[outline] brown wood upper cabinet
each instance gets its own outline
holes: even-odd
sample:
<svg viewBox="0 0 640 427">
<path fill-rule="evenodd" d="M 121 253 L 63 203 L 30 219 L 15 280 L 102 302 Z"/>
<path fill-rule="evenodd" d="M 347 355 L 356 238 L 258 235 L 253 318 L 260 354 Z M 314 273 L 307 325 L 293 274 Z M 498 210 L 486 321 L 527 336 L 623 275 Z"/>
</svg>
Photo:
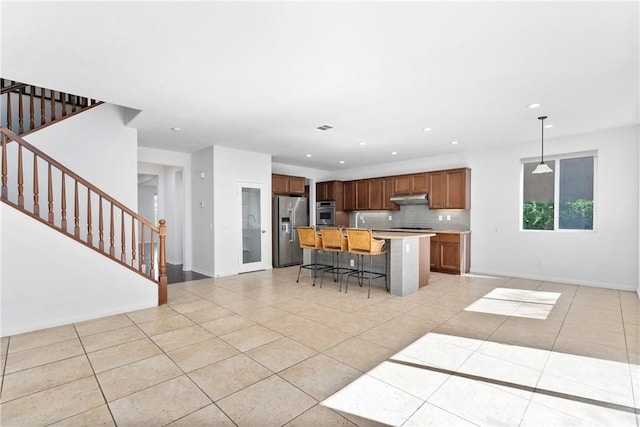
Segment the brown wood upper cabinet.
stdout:
<svg viewBox="0 0 640 427">
<path fill-rule="evenodd" d="M 382 209 L 387 210 L 399 210 L 399 206 L 395 203 L 391 202 L 390 198 L 394 195 L 394 177 L 381 178 L 383 182 L 382 187 Z"/>
<path fill-rule="evenodd" d="M 413 185 L 412 175 L 402 175 L 400 176 L 396 176 L 392 177 L 393 181 L 393 195 L 404 195 L 411 194 Z"/>
<path fill-rule="evenodd" d="M 466 168 L 461 169 L 448 170 L 429 173 L 429 209 L 470 209 L 470 169 Z"/>
<path fill-rule="evenodd" d="M 334 201 L 336 211 L 343 211 L 343 183 L 340 181 L 330 181 L 326 182 L 320 182 L 316 184 L 316 201 Z"/>
<path fill-rule="evenodd" d="M 355 210 L 365 210 L 369 209 L 369 180 L 356 180 L 355 183 Z"/>
<path fill-rule="evenodd" d="M 429 191 L 429 173 L 423 173 L 395 176 L 393 177 L 393 195 L 404 195 L 426 193 Z"/>
<path fill-rule="evenodd" d="M 292 176 L 276 174 L 272 174 L 272 194 L 283 194 L 304 195 L 304 182 L 305 178 L 303 177 Z"/>
<path fill-rule="evenodd" d="M 355 210 L 355 184 L 354 186 L 355 181 L 348 181 L 343 183 L 343 211 L 351 211 Z"/>
<path fill-rule="evenodd" d="M 414 194 L 425 193 L 429 192 L 429 173 L 421 173 L 412 175 L 412 179 L 413 183 L 412 192 Z"/>
<path fill-rule="evenodd" d="M 383 209 L 383 178 L 376 178 L 374 179 L 368 180 L 368 210 L 379 210 Z"/>
<path fill-rule="evenodd" d="M 470 187 L 471 171 L 467 168 L 455 169 L 367 179 L 343 182 L 343 211 L 364 210 L 385 210 L 400 209 L 397 205 L 389 200 L 391 196 L 429 193 L 429 209 L 470 209 Z"/>
</svg>

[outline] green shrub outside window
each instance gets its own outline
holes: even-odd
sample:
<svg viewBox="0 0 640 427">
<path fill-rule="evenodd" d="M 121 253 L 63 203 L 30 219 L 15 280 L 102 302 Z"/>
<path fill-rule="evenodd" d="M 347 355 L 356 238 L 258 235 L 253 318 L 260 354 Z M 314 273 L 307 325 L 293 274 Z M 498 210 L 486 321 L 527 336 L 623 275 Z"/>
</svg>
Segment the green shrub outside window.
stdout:
<svg viewBox="0 0 640 427">
<path fill-rule="evenodd" d="M 522 230 L 593 230 L 595 156 L 591 155 L 574 157 L 564 156 L 547 162 L 553 172 L 545 174 L 531 174 L 538 162 L 523 162 L 523 177 Z"/>
</svg>

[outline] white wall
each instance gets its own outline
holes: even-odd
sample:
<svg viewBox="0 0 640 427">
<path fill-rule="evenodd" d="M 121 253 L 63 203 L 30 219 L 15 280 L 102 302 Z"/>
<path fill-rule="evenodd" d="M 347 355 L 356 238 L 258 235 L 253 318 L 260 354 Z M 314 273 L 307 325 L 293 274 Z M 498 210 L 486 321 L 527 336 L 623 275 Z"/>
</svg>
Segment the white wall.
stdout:
<svg viewBox="0 0 640 427">
<path fill-rule="evenodd" d="M 214 276 L 214 172 L 213 147 L 209 147 L 192 154 L 191 165 L 192 165 L 190 178 L 192 191 L 191 208 L 193 214 L 192 223 L 193 261 L 191 270 L 210 276 Z M 229 202 L 219 198 L 219 203 L 224 204 Z"/>
<path fill-rule="evenodd" d="M 238 150 L 219 146 L 214 146 L 213 151 L 214 176 L 213 180 L 215 203 L 214 210 L 215 276 L 226 276 L 238 273 L 240 260 L 239 256 L 242 237 L 240 223 L 240 196 L 238 192 L 238 182 L 260 183 L 264 185 L 264 189 L 261 199 L 262 206 L 268 206 L 267 212 L 271 212 L 271 156 L 266 154 Z M 271 236 L 271 214 L 263 219 L 263 227 L 266 231 L 265 236 Z M 272 255 L 270 250 L 262 256 L 265 263 L 270 269 L 272 264 Z"/>
<path fill-rule="evenodd" d="M 167 247 L 168 251 L 167 256 L 171 263 L 183 264 L 183 270 L 193 270 L 193 236 L 192 213 L 196 213 L 192 208 L 191 154 L 143 147 L 138 147 L 138 172 L 158 175 L 159 179 L 159 204 L 159 218 L 167 219 L 167 237 L 169 241 Z M 182 176 L 182 190 L 176 188 L 176 174 L 179 170 Z M 181 231 L 177 229 L 176 224 L 182 224 Z"/>
<path fill-rule="evenodd" d="M 138 185 L 138 214 L 150 221 L 153 222 L 154 218 L 154 206 L 155 202 L 154 199 L 159 189 L 155 186 L 147 185 Z M 148 235 L 146 240 L 148 241 L 149 236 Z"/>
<path fill-rule="evenodd" d="M 539 141 L 512 146 L 498 147 L 493 149 L 391 163 L 376 167 L 376 176 L 461 167 L 472 168 L 471 211 L 471 266 L 472 272 L 532 278 L 629 290 L 638 290 L 639 262 L 639 208 L 637 199 L 639 192 L 638 161 L 639 131 L 637 126 L 569 137 L 545 139 L 545 153 L 551 155 L 593 150 L 597 150 L 595 232 L 524 232 L 519 230 L 520 210 L 520 183 L 521 159 L 539 156 Z M 346 170 L 334 175 L 335 179 L 349 179 L 371 177 L 370 168 Z M 543 266 L 538 265 L 538 260 L 543 260 Z"/>
<path fill-rule="evenodd" d="M 167 201 L 165 205 L 165 210 L 167 223 L 175 224 L 175 226 L 167 229 L 167 238 L 172 243 L 167 246 L 167 262 L 176 265 L 183 264 L 183 244 L 184 238 L 183 234 L 184 212 L 185 203 L 184 200 L 184 186 L 183 173 L 182 169 L 173 167 L 166 167 L 167 183 L 166 193 Z"/>
<path fill-rule="evenodd" d="M 103 104 L 94 108 L 26 136 L 26 140 L 126 206 L 137 212 L 137 130 L 124 127 L 124 108 L 109 104 Z"/>
<path fill-rule="evenodd" d="M 0 336 L 7 336 L 35 330 L 156 306 L 158 298 L 157 284 L 122 266 L 66 236 L 0 202 L 0 251 L 2 255 L 0 306 L 1 310 Z"/>
</svg>

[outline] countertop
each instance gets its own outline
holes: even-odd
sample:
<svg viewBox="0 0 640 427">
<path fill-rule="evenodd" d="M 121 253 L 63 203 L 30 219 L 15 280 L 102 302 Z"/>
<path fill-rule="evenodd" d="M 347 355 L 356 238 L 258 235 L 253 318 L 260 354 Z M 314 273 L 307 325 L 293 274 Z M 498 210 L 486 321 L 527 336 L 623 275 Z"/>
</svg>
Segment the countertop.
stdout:
<svg viewBox="0 0 640 427">
<path fill-rule="evenodd" d="M 372 230 L 372 237 L 378 239 L 383 239 L 387 240 L 396 239 L 404 239 L 422 237 L 434 237 L 436 234 L 429 232 L 405 232 L 403 231 L 401 232 L 393 230 Z"/>
<path fill-rule="evenodd" d="M 417 229 L 413 230 L 407 229 L 380 229 L 371 230 L 375 233 L 383 233 L 406 234 L 414 234 L 418 233 L 423 234 L 427 233 L 428 234 L 444 234 L 442 233 L 451 234 L 470 234 L 472 231 L 450 230 L 421 230 Z"/>
</svg>

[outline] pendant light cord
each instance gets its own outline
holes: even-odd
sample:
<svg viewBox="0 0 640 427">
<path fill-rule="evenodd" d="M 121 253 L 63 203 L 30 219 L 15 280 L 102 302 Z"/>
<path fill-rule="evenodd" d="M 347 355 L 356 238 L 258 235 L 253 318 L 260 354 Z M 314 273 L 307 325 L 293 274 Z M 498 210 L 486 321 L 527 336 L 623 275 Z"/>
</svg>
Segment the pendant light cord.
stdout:
<svg viewBox="0 0 640 427">
<path fill-rule="evenodd" d="M 541 135 L 542 133 L 541 142 L 541 164 L 544 164 L 544 120 L 548 117 L 546 116 L 542 116 L 537 118 L 540 120 L 541 120 Z"/>
</svg>

